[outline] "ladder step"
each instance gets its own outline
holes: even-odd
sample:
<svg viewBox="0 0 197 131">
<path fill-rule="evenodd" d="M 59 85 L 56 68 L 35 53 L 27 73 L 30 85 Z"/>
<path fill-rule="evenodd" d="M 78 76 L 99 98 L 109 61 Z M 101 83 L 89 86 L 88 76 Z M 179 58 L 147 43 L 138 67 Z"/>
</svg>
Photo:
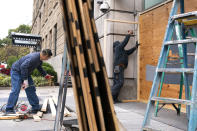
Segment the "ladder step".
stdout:
<svg viewBox="0 0 197 131">
<path fill-rule="evenodd" d="M 186 27 L 187 26 L 197 25 L 197 19 L 194 19 L 190 20 L 184 20 L 182 21 Z"/>
<path fill-rule="evenodd" d="M 194 71 L 194 69 L 192 68 L 158 68 L 157 71 L 158 72 L 173 73 L 184 73 L 182 72 L 189 73 L 193 73 Z"/>
<path fill-rule="evenodd" d="M 181 104 L 190 105 L 193 103 L 189 100 L 177 99 L 171 98 L 157 97 L 152 97 L 151 100 L 154 101 L 158 101 L 160 103 L 166 103 L 177 104 Z"/>
<path fill-rule="evenodd" d="M 145 127 L 141 130 L 144 131 L 162 131 L 160 130 L 154 129 L 150 127 Z"/>
<path fill-rule="evenodd" d="M 186 44 L 193 43 L 197 43 L 197 38 L 192 38 L 190 39 L 178 40 L 168 41 L 164 43 L 164 45 L 168 45 L 179 44 Z"/>
<path fill-rule="evenodd" d="M 194 12 L 190 12 L 181 14 L 175 15 L 170 18 L 173 20 L 184 19 L 190 17 L 197 17 L 197 11 L 192 11 Z"/>
<path fill-rule="evenodd" d="M 195 53 L 187 53 L 188 56 L 195 56 Z"/>
</svg>

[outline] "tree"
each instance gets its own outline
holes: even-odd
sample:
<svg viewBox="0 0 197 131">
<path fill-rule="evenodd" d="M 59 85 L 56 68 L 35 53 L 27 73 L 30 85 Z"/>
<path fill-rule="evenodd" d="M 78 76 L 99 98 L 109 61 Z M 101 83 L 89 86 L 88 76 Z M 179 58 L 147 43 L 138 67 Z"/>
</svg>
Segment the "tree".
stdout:
<svg viewBox="0 0 197 131">
<path fill-rule="evenodd" d="M 9 29 L 8 32 L 8 36 L 4 37 L 6 38 L 0 39 L 0 61 L 4 61 L 7 62 L 8 58 L 8 57 L 13 56 L 17 56 L 15 57 L 19 58 L 29 53 L 30 52 L 29 48 L 24 47 L 20 47 L 12 46 L 11 32 L 26 33 L 31 33 L 31 26 L 27 25 L 23 25 L 25 24 L 21 25 L 15 29 Z"/>
<path fill-rule="evenodd" d="M 8 32 L 8 36 L 4 37 L 6 38 L 0 39 L 0 47 L 2 47 L 4 45 L 8 45 L 12 43 L 11 36 L 11 32 L 26 33 L 31 33 L 31 26 L 27 25 L 23 25 L 25 24 L 21 25 L 15 29 L 9 29 Z"/>
</svg>

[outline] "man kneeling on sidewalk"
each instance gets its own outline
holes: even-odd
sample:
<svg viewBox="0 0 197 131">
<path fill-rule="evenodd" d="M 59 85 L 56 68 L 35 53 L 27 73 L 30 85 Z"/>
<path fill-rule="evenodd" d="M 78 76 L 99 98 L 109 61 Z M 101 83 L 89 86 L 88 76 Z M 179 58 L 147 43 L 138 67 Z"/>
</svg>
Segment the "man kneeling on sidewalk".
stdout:
<svg viewBox="0 0 197 131">
<path fill-rule="evenodd" d="M 6 114 L 15 113 L 14 108 L 15 107 L 18 100 L 19 95 L 21 88 L 21 87 L 25 89 L 26 95 L 28 100 L 32 107 L 31 113 L 35 113 L 40 110 L 39 100 L 37 95 L 36 93 L 36 89 L 34 85 L 33 78 L 32 80 L 31 74 L 36 67 L 42 75 L 47 79 L 51 79 L 53 77 L 45 73 L 42 67 L 42 61 L 47 60 L 52 56 L 52 53 L 50 49 L 45 49 L 41 52 L 39 52 L 31 53 L 23 57 L 17 61 L 12 65 L 11 72 L 11 83 L 12 87 L 11 92 L 8 99 L 7 105 L 5 110 L 6 112 Z"/>
</svg>

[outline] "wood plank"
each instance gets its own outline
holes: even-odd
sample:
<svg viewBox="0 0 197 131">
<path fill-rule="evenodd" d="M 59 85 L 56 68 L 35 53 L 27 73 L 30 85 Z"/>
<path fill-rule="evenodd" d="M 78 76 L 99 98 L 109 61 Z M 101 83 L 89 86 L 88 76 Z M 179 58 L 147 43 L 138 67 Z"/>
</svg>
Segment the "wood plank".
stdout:
<svg viewBox="0 0 197 131">
<path fill-rule="evenodd" d="M 139 100 L 121 100 L 121 102 L 125 103 L 132 102 L 139 102 Z"/>
<path fill-rule="evenodd" d="M 61 0 L 61 3 L 64 16 L 64 20 L 66 28 L 66 35 L 68 51 L 69 55 L 69 59 L 71 63 L 72 69 L 71 67 L 72 78 L 71 76 L 73 87 L 74 95 L 76 106 L 77 116 L 78 118 L 79 128 L 81 131 L 85 131 L 88 130 L 87 120 L 85 108 L 84 103 L 83 94 L 80 93 L 81 85 L 81 83 L 80 78 L 78 74 L 79 74 L 78 66 L 76 54 L 74 48 L 74 43 L 72 37 L 73 39 L 72 30 L 70 24 L 69 18 L 67 17 L 71 14 L 66 14 L 71 12 L 67 11 L 68 10 L 68 6 L 66 2 L 63 0 Z"/>
<path fill-rule="evenodd" d="M 70 117 L 71 115 L 71 114 L 65 106 L 64 113 L 65 118 L 66 117 Z"/>
<path fill-rule="evenodd" d="M 118 131 L 128 131 L 126 129 L 120 121 L 118 119 L 119 128 L 120 130 Z"/>
<path fill-rule="evenodd" d="M 71 114 L 65 106 L 64 111 L 64 116 L 71 116 Z M 54 95 L 52 98 L 55 105 L 57 106 L 57 101 L 58 101 L 56 97 Z"/>
<path fill-rule="evenodd" d="M 57 106 L 57 102 L 58 102 L 57 98 L 54 96 L 53 95 L 52 99 L 55 105 Z"/>
<path fill-rule="evenodd" d="M 130 21 L 118 20 L 110 19 L 106 19 L 106 21 L 115 22 L 122 23 L 133 24 L 137 24 L 139 23 L 134 21 Z"/>
<path fill-rule="evenodd" d="M 56 109 L 53 102 L 52 98 L 49 98 L 49 102 L 52 115 L 53 118 L 55 118 L 56 114 Z"/>
<path fill-rule="evenodd" d="M 95 68 L 96 66 L 94 62 L 93 64 L 93 61 L 94 57 L 91 57 L 91 53 L 90 51 L 89 58 L 89 63 L 88 63 L 91 74 L 92 80 L 91 80 L 93 87 L 94 88 L 90 88 L 93 90 L 93 94 L 91 94 L 95 96 L 93 98 L 96 104 L 95 104 L 96 106 L 94 108 L 96 114 L 97 112 L 97 116 L 99 120 L 101 130 L 104 131 L 106 130 L 105 125 L 104 117 L 103 112 L 101 101 L 99 88 L 96 74 L 97 70 L 94 71 L 90 65 L 94 66 Z M 79 0 L 80 6 L 81 11 L 83 11 L 82 16 L 83 14 L 84 18 L 83 25 L 84 25 L 83 29 L 86 33 L 85 32 L 85 37 L 88 42 L 89 39 L 87 38 L 90 38 L 90 41 L 91 45 L 95 45 L 93 35 L 92 36 L 93 32 L 91 26 L 91 21 L 89 17 L 90 17 L 89 14 L 87 4 L 86 2 L 83 4 Z M 91 48 L 92 52 L 96 53 L 96 49 L 92 49 Z M 94 48 L 96 48 L 95 46 Z M 88 49 L 88 46 L 87 47 Z M 97 58 L 97 55 L 96 56 Z"/>
<path fill-rule="evenodd" d="M 75 1 L 69 0 L 71 1 L 68 1 L 69 8 L 73 16 L 74 21 L 72 23 L 72 27 L 73 35 L 76 39 L 77 42 L 75 44 L 77 45 L 75 46 L 77 57 L 79 67 L 80 77 L 80 78 L 82 85 L 82 89 L 84 97 L 87 116 L 90 130 L 97 130 L 97 126 L 94 112 L 93 108 L 92 97 L 91 99 L 90 88 L 89 81 L 87 75 L 86 77 L 84 76 L 88 74 L 86 73 L 87 69 L 83 52 L 84 52 L 82 48 L 79 48 L 80 46 L 82 47 L 82 44 L 80 30 L 78 29 L 77 31 L 76 26 L 76 22 L 78 22 L 77 14 L 75 5 Z"/>
<path fill-rule="evenodd" d="M 37 115 L 33 115 L 34 122 L 40 122 L 41 120 L 41 118 Z"/>
<path fill-rule="evenodd" d="M 100 87 L 104 87 L 100 89 L 102 90 L 101 92 L 102 96 L 101 98 L 103 109 L 107 109 L 103 111 L 104 113 L 104 117 L 110 121 L 110 123 L 106 124 L 106 129 L 117 131 L 115 130 L 119 130 L 116 114 L 115 116 L 115 109 L 114 109 L 112 97 L 111 92 L 110 86 L 106 69 L 105 65 L 101 48 L 100 43 L 98 37 L 98 35 L 95 22 L 93 17 L 92 15 L 91 21 L 93 32 L 95 36 L 95 40 L 97 51 L 99 58 L 99 62 L 102 70 L 101 74 L 97 74 L 102 76 L 97 78 L 99 78 L 98 81 L 101 81 L 97 83 L 101 84 Z M 88 7 L 91 12 L 92 10 L 91 4 L 90 0 L 87 0 L 88 4 L 89 2 Z M 102 80 L 102 83 L 100 83 L 101 82 Z"/>
<path fill-rule="evenodd" d="M 18 119 L 20 118 L 19 115 L 15 115 L 17 116 L 0 116 L 0 120 L 5 120 Z"/>
<path fill-rule="evenodd" d="M 43 112 L 39 111 L 38 111 L 36 115 L 40 117 L 41 119 L 43 116 Z"/>
<path fill-rule="evenodd" d="M 42 112 L 46 112 L 47 110 L 48 99 L 47 97 L 44 101 L 44 102 L 41 109 Z"/>
<path fill-rule="evenodd" d="M 72 82 L 73 86 L 73 90 L 75 98 L 76 108 L 78 118 L 79 128 L 80 130 L 84 131 L 88 130 L 86 115 L 85 110 L 83 97 L 79 92 L 80 87 L 81 89 L 81 83 L 79 79 L 79 72 L 79 71 L 75 69 L 79 68 L 77 66 L 77 59 L 75 54 L 73 50 L 71 49 L 75 48 L 73 46 L 73 39 L 71 39 L 72 35 L 70 34 L 72 33 L 71 26 L 69 26 L 68 18 L 68 14 L 66 13 L 68 8 L 67 9 L 67 5 L 65 1 L 61 1 L 62 3 L 62 8 L 64 15 L 64 20 L 66 27 L 67 30 L 66 31 L 67 46 L 69 51 L 69 59 L 71 63 L 72 68 L 71 69 L 72 76 L 71 77 Z"/>
</svg>

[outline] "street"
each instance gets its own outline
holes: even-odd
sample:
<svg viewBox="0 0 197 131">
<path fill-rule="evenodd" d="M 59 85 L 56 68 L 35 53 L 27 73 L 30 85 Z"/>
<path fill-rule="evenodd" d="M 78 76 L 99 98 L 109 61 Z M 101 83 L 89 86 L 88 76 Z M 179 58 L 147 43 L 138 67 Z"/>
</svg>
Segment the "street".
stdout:
<svg viewBox="0 0 197 131">
<path fill-rule="evenodd" d="M 141 127 L 143 121 L 146 104 L 142 103 L 139 103 L 133 102 L 131 103 L 119 103 L 115 104 L 115 109 L 117 116 L 119 120 L 128 131 L 139 131 Z M 21 130 L 26 131 L 40 131 L 53 130 L 54 123 L 54 119 L 52 118 L 50 113 L 46 113 L 48 114 L 45 114 L 40 122 L 34 122 L 33 119 L 26 119 L 20 122 L 16 122 L 13 120 L 1 120 L 0 124 L 0 128 L 2 131 L 6 130 L 7 131 L 14 131 L 12 130 L 19 131 Z M 156 118 L 154 117 L 151 124 L 152 124 L 153 128 L 158 129 L 164 131 L 181 131 L 186 130 L 187 126 L 187 122 L 185 116 L 185 114 L 181 114 L 181 116 L 177 116 L 175 111 L 163 109 L 159 112 L 159 116 Z M 42 88 L 37 88 L 37 94 L 39 97 L 41 105 L 42 104 L 45 97 L 46 98 L 52 96 L 58 96 L 58 87 L 40 87 Z M 68 88 L 66 103 L 71 109 L 75 110 L 74 98 L 72 88 Z M 0 105 L 5 104 L 8 98 L 8 95 L 10 91 L 9 88 L 4 88 L 0 90 Z M 20 97 L 18 102 L 27 102 L 26 96 L 24 90 L 21 90 Z"/>
</svg>

